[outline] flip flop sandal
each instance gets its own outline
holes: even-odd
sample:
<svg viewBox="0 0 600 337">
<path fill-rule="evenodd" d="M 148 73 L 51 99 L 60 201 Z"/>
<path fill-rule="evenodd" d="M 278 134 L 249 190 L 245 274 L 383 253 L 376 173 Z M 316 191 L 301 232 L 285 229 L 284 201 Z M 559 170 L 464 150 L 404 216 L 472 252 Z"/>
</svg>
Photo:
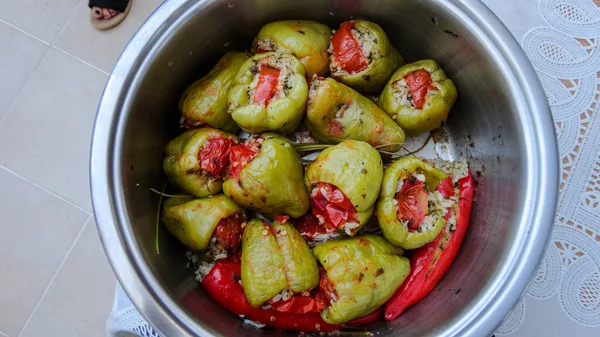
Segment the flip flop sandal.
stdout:
<svg viewBox="0 0 600 337">
<path fill-rule="evenodd" d="M 132 4 L 133 0 L 89 0 L 88 5 L 89 8 L 98 7 L 115 10 L 119 12 L 118 14 L 114 16 L 109 19 L 99 18 L 95 18 L 93 13 L 90 10 L 90 17 L 91 25 L 95 28 L 99 30 L 106 30 L 114 27 L 122 22 L 125 18 L 129 12 Z"/>
</svg>

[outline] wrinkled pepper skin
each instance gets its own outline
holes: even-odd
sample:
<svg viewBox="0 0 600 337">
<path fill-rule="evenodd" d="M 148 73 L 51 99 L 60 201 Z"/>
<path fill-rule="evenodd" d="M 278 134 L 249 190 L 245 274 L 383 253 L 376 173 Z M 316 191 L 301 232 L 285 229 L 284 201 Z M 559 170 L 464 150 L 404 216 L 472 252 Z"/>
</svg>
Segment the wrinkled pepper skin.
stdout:
<svg viewBox="0 0 600 337">
<path fill-rule="evenodd" d="M 381 149 L 392 152 L 399 151 L 405 139 L 405 133 L 389 116 L 374 103 L 354 90 L 330 78 L 324 79 L 314 79 L 311 83 L 311 91 L 315 90 L 309 98 L 305 123 L 313 136 L 324 143 L 335 144 L 348 139 L 363 141 L 375 146 L 387 144 L 392 144 Z M 342 114 L 338 112 L 343 109 Z"/>
<path fill-rule="evenodd" d="M 228 106 L 227 103 L 229 91 L 232 85 L 233 80 L 242 64 L 248 59 L 247 55 L 241 52 L 231 51 L 224 55 L 210 72 L 199 80 L 190 85 L 183 94 L 179 102 L 179 108 L 183 116 L 189 120 L 199 124 L 204 124 L 228 132 L 236 132 L 238 128 L 231 116 L 227 111 Z"/>
<path fill-rule="evenodd" d="M 236 315 L 242 315 L 246 318 L 263 324 L 274 329 L 280 329 L 292 331 L 315 332 L 330 332 L 343 329 L 345 325 L 358 327 L 373 324 L 381 315 L 381 311 L 376 311 L 364 317 L 349 322 L 343 326 L 338 324 L 327 324 L 318 313 L 297 314 L 252 307 L 246 298 L 243 287 L 239 282 L 241 275 L 241 268 L 239 263 L 228 261 L 220 260 L 213 267 L 203 280 L 202 285 L 208 295 L 224 309 Z"/>
<path fill-rule="evenodd" d="M 299 156 L 292 146 L 289 140 L 282 136 L 270 133 L 263 134 L 264 140 L 257 156 L 248 163 L 240 172 L 238 177 L 225 180 L 222 190 L 238 204 L 261 213 L 265 216 L 272 218 L 278 215 L 285 214 L 295 217 L 300 217 L 308 211 L 310 205 L 308 195 L 302 179 L 304 169 Z"/>
<path fill-rule="evenodd" d="M 315 247 L 312 252 L 327 272 L 327 276 L 334 286 L 338 299 L 320 314 L 327 323 L 338 324 L 363 316 L 374 311 L 385 303 L 396 291 L 409 273 L 410 269 L 409 259 L 399 256 L 403 250 L 394 246 L 381 237 L 374 235 L 364 235 L 356 237 L 329 241 Z"/>
<path fill-rule="evenodd" d="M 409 307 L 418 302 L 431 292 L 449 269 L 457 254 L 469 224 L 470 215 L 473 203 L 474 189 L 474 182 L 470 172 L 468 176 L 460 178 L 457 183 L 459 197 L 458 208 L 453 210 L 456 214 L 456 230 L 450 231 L 446 226 L 434 241 L 414 251 L 411 256 L 411 272 L 401 287 L 386 304 L 384 318 L 389 321 L 393 320 L 399 316 Z"/>
<path fill-rule="evenodd" d="M 444 172 L 435 168 L 419 159 L 414 157 L 406 157 L 399 159 L 390 165 L 384 172 L 383 182 L 377 206 L 377 220 L 385 238 L 393 244 L 406 249 L 415 249 L 424 245 L 434 240 L 438 235 L 446 222 L 443 215 L 439 215 L 432 230 L 423 232 L 411 231 L 398 219 L 397 214 L 398 206 L 394 202 L 399 179 L 406 179 L 414 172 L 418 172 L 422 174 L 426 177 L 426 184 L 429 191 L 434 191 L 439 183 L 447 179 L 448 175 Z"/>
<path fill-rule="evenodd" d="M 304 67 L 294 56 L 279 52 L 268 52 L 253 56 L 243 64 L 234 80 L 233 86 L 229 92 L 228 101 L 229 106 L 228 110 L 234 121 L 247 133 L 259 133 L 267 131 L 275 131 L 285 134 L 293 132 L 298 126 L 302 119 L 306 104 L 308 92 L 308 87 L 305 77 Z M 248 93 L 254 90 L 257 85 L 255 79 L 256 72 L 260 70 L 258 65 L 274 63 L 276 59 L 281 59 L 288 63 L 291 78 L 288 82 L 291 86 L 287 94 L 283 94 L 284 89 L 280 89 L 281 95 L 275 97 L 266 104 L 255 103 Z"/>
<path fill-rule="evenodd" d="M 305 173 L 305 184 L 309 192 L 320 182 L 332 184 L 341 190 L 350 200 L 356 209 L 361 227 L 367 223 L 373 213 L 375 205 L 383 177 L 383 165 L 380 153 L 367 143 L 353 140 L 347 140 L 321 152 L 310 165 Z"/>
<path fill-rule="evenodd" d="M 244 210 L 237 205 L 228 197 L 222 194 L 218 194 L 211 198 L 197 199 L 190 197 L 176 197 L 167 199 L 164 203 L 161 215 L 161 219 L 168 231 L 191 250 L 197 252 L 205 250 L 208 246 L 211 238 L 215 229 L 221 220 L 230 217 Z"/>
<path fill-rule="evenodd" d="M 273 228 L 259 219 L 253 219 L 246 225 L 242 239 L 241 277 L 246 297 L 253 307 L 258 307 L 282 291 L 290 288 L 295 292 L 307 291 L 319 284 L 319 271 L 315 260 L 311 253 L 310 249 L 298 232 L 293 226 L 275 221 Z"/>
<path fill-rule="evenodd" d="M 395 120 L 409 135 L 414 135 L 432 130 L 441 126 L 446 120 L 450 110 L 454 104 L 457 98 L 457 90 L 453 82 L 447 78 L 445 73 L 435 61 L 431 60 L 423 60 L 412 63 L 403 66 L 395 72 L 381 93 L 378 105 L 391 116 L 395 116 Z M 408 107 L 400 103 L 394 96 L 392 87 L 395 82 L 406 78 L 406 76 L 418 70 L 425 70 L 430 74 L 431 84 L 435 89 L 428 92 L 425 98 L 425 102 L 422 109 L 415 107 Z"/>
<path fill-rule="evenodd" d="M 337 72 L 330 66 L 331 76 L 334 78 L 356 90 L 361 92 L 374 94 L 380 92 L 386 84 L 394 72 L 405 63 L 404 59 L 391 43 L 382 28 L 378 25 L 372 22 L 360 20 L 352 21 L 354 29 L 358 29 L 371 32 L 375 37 L 376 42 L 371 53 L 374 54 L 371 61 L 365 69 L 354 73 L 342 72 Z"/>
<path fill-rule="evenodd" d="M 329 71 L 329 56 L 327 51 L 331 34 L 331 29 L 325 25 L 313 21 L 299 20 L 289 20 L 287 21 L 279 21 L 270 23 L 262 27 L 257 36 L 253 41 L 252 52 L 257 53 L 272 51 L 288 52 L 297 58 L 303 64 L 306 74 L 306 78 L 310 79 L 314 75 L 323 76 Z"/>
<path fill-rule="evenodd" d="M 199 159 L 199 154 L 204 144 L 211 138 L 223 138 L 230 139 L 237 143 L 237 138 L 235 135 L 211 128 L 202 128 L 187 131 L 173 139 L 167 144 L 166 151 L 166 156 L 163 162 L 163 169 L 170 183 L 183 192 L 188 193 L 201 198 L 221 192 L 222 180 L 217 177 L 213 177 L 207 174 L 201 168 L 201 163 Z"/>
</svg>

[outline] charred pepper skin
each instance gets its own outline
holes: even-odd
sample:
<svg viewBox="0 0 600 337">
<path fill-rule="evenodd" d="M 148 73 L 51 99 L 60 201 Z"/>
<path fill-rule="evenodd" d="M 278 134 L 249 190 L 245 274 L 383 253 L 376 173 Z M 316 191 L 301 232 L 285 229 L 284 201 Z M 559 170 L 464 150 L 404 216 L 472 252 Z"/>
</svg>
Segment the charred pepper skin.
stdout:
<svg viewBox="0 0 600 337">
<path fill-rule="evenodd" d="M 347 140 L 321 152 L 306 171 L 304 178 L 305 184 L 309 192 L 320 182 L 332 184 L 341 190 L 350 200 L 356 209 L 361 227 L 367 223 L 373 213 L 375 205 L 383 177 L 383 163 L 378 151 L 366 142 L 351 140 Z"/>
<path fill-rule="evenodd" d="M 416 249 L 434 240 L 438 235 L 446 222 L 443 215 L 439 215 L 435 221 L 434 228 L 431 230 L 423 232 L 410 232 L 408 228 L 398 219 L 397 212 L 398 205 L 394 203 L 398 183 L 399 179 L 406 179 L 413 173 L 418 171 L 426 177 L 425 181 L 429 191 L 434 191 L 439 183 L 447 179 L 448 175 L 444 172 L 435 168 L 419 159 L 414 157 L 406 157 L 399 159 L 390 165 L 384 172 L 383 182 L 377 206 L 377 218 L 384 237 L 394 245 L 407 249 Z"/>
<path fill-rule="evenodd" d="M 380 92 L 386 84 L 394 72 L 405 63 L 404 59 L 400 53 L 392 45 L 383 29 L 378 25 L 372 22 L 361 20 L 347 22 L 352 25 L 354 29 L 368 31 L 375 36 L 372 60 L 364 69 L 353 73 L 348 72 L 342 73 L 336 72 L 331 62 L 330 65 L 330 70 L 333 78 L 360 92 L 375 94 Z M 337 48 L 334 44 L 333 48 Z"/>
<path fill-rule="evenodd" d="M 227 111 L 228 105 L 227 103 L 229 91 L 232 85 L 233 80 L 242 64 L 248 59 L 248 55 L 243 52 L 232 51 L 225 54 L 218 62 L 215 67 L 210 70 L 208 74 L 190 85 L 184 92 L 179 102 L 179 109 L 184 117 L 191 121 L 202 124 L 228 132 L 236 132 L 238 128 L 231 116 Z"/>
<path fill-rule="evenodd" d="M 315 247 L 312 252 L 327 272 L 327 276 L 333 284 L 339 298 L 320 314 L 323 320 L 332 324 L 339 324 L 369 314 L 384 304 L 395 292 L 400 286 L 410 271 L 409 259 L 400 256 L 403 250 L 392 245 L 380 236 L 366 234 L 356 237 L 329 241 Z"/>
<path fill-rule="evenodd" d="M 308 89 L 303 65 L 294 56 L 279 52 L 268 52 L 253 56 L 242 65 L 236 76 L 228 97 L 229 111 L 234 121 L 239 125 L 241 129 L 249 133 L 259 133 L 267 131 L 276 131 L 283 134 L 287 134 L 293 132 L 301 122 L 306 105 Z M 249 93 L 256 89 L 254 79 L 256 72 L 260 70 L 262 62 L 273 62 L 277 59 L 281 59 L 290 64 L 289 70 L 292 77 L 289 83 L 290 87 L 288 93 L 270 100 L 266 106 L 253 101 Z M 286 84 L 279 91 L 284 91 Z"/>
<path fill-rule="evenodd" d="M 457 214 L 456 230 L 450 232 L 446 225 L 434 241 L 414 251 L 411 256 L 411 271 L 406 280 L 385 306 L 384 318 L 389 321 L 393 320 L 399 316 L 408 308 L 421 300 L 434 289 L 437 284 L 450 268 L 457 254 L 468 227 L 474 196 L 474 182 L 470 174 L 457 180 L 459 199 Z"/>
<path fill-rule="evenodd" d="M 445 73 L 435 61 L 431 60 L 422 60 L 402 66 L 395 72 L 381 93 L 378 105 L 391 116 L 396 116 L 395 121 L 410 135 L 415 135 L 432 130 L 441 126 L 447 119 L 449 113 L 457 98 L 457 90 L 453 82 L 447 78 Z M 425 98 L 424 106 L 420 109 L 416 107 L 408 107 L 402 104 L 394 97 L 393 90 L 393 86 L 395 82 L 404 79 L 410 74 L 420 70 L 425 70 L 430 74 L 432 85 L 435 89 L 428 92 Z"/>
<path fill-rule="evenodd" d="M 293 226 L 275 221 L 272 228 L 259 219 L 252 219 L 245 227 L 242 242 L 241 276 L 246 297 L 253 307 L 258 307 L 282 291 L 288 289 L 298 292 L 307 291 L 318 285 L 319 279 L 319 272 L 316 261 L 312 255 L 310 249 L 304 240 Z"/>
<path fill-rule="evenodd" d="M 239 177 L 227 179 L 223 185 L 223 191 L 238 204 L 244 207 L 252 209 L 270 218 L 284 214 L 294 217 L 300 217 L 308 211 L 310 205 L 308 195 L 302 179 L 304 170 L 299 155 L 293 148 L 290 141 L 285 137 L 271 133 L 265 133 L 260 152 L 240 172 Z"/>
<path fill-rule="evenodd" d="M 166 156 L 163 162 L 163 169 L 170 183 L 183 192 L 201 198 L 221 192 L 222 179 L 205 174 L 201 168 L 201 162 L 198 156 L 203 146 L 210 138 L 221 138 L 230 139 L 237 143 L 238 138 L 233 134 L 210 128 L 202 128 L 187 131 L 173 139 L 167 144 L 166 151 Z"/>
<path fill-rule="evenodd" d="M 243 211 L 243 209 L 237 205 L 228 197 L 222 194 L 218 194 L 210 198 L 198 199 L 191 197 L 177 197 L 167 199 L 164 203 L 161 215 L 161 219 L 170 234 L 174 236 L 191 250 L 197 252 L 203 251 L 207 248 L 215 230 L 220 221 Z"/>
<path fill-rule="evenodd" d="M 275 21 L 263 26 L 254 40 L 252 47 L 252 52 L 257 53 L 261 53 L 267 51 L 285 51 L 296 57 L 303 64 L 306 74 L 306 78 L 310 79 L 314 75 L 323 76 L 328 72 L 329 66 L 329 56 L 327 51 L 331 34 L 331 29 L 325 25 L 314 21 L 298 20 Z M 275 49 L 269 49 L 265 50 L 258 47 L 258 41 L 269 41 L 275 45 Z"/>
<path fill-rule="evenodd" d="M 316 87 L 309 100 L 306 113 L 305 124 L 313 136 L 322 142 L 330 144 L 336 144 L 345 140 L 349 139 L 367 142 L 373 146 L 390 145 L 380 148 L 383 150 L 393 152 L 399 151 L 405 139 L 405 132 L 386 113 L 370 100 L 349 87 L 330 78 L 314 79 L 311 85 Z"/>
</svg>

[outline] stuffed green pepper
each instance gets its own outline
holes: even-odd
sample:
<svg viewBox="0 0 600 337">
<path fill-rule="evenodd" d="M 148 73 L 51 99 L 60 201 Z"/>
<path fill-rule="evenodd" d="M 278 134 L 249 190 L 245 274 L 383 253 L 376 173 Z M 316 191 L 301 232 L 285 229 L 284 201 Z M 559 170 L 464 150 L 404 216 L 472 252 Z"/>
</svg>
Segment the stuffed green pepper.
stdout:
<svg viewBox="0 0 600 337">
<path fill-rule="evenodd" d="M 377 218 L 384 237 L 393 244 L 406 249 L 416 249 L 434 240 L 438 235 L 446 223 L 448 211 L 457 201 L 443 192 L 448 183 L 452 190 L 452 180 L 447 173 L 435 168 L 421 160 L 413 157 L 406 157 L 396 161 L 385 170 L 382 187 L 377 205 Z"/>
<path fill-rule="evenodd" d="M 262 213 L 263 215 L 271 218 L 278 215 L 288 215 L 294 217 L 298 217 L 306 213 L 310 205 L 306 189 L 302 181 L 303 167 L 299 156 L 287 138 L 273 133 L 266 133 L 258 137 L 253 137 L 230 149 L 230 167 L 223 188 L 225 194 L 229 196 L 240 205 Z"/>
<path fill-rule="evenodd" d="M 225 54 L 208 74 L 192 84 L 185 90 L 179 102 L 179 109 L 182 114 L 181 125 L 190 129 L 204 126 L 208 126 L 228 132 L 236 132 L 238 128 L 227 110 L 228 106 L 228 95 L 234 78 L 242 64 L 248 59 L 247 54 L 240 52 L 232 51 Z"/>
<path fill-rule="evenodd" d="M 298 232 L 284 217 L 282 221 L 274 221 L 271 227 L 259 219 L 254 219 L 248 222 L 244 229 L 242 242 L 241 277 L 246 297 L 253 307 L 259 307 L 268 302 L 273 304 L 282 301 L 288 301 L 295 293 L 307 292 L 319 285 L 319 269 L 310 249 Z"/>
<path fill-rule="evenodd" d="M 182 191 L 197 197 L 206 197 L 221 191 L 223 177 L 229 165 L 229 149 L 238 142 L 235 135 L 211 128 L 201 128 L 186 131 L 169 142 L 166 148 L 166 156 L 163 162 L 163 169 L 170 183 Z"/>
<path fill-rule="evenodd" d="M 331 33 L 330 28 L 325 25 L 312 21 L 296 20 L 273 22 L 263 26 L 254 40 L 252 47 L 252 52 L 257 53 L 262 53 L 271 51 L 288 53 L 296 57 L 304 66 L 306 78 L 310 79 L 314 75 L 322 76 L 326 74 L 329 69 L 329 56 L 327 51 L 329 44 Z"/>
<path fill-rule="evenodd" d="M 240 247 L 243 232 L 242 225 L 245 220 L 244 210 L 233 202 L 230 198 L 221 193 L 210 198 L 197 199 L 192 197 L 175 197 L 167 199 L 163 205 L 161 219 L 168 231 L 191 250 L 195 252 L 205 252 L 208 257 L 215 260 L 224 259 L 236 253 Z"/>
<path fill-rule="evenodd" d="M 434 60 L 423 60 L 404 65 L 396 71 L 380 95 L 379 106 L 391 116 L 407 133 L 414 135 L 440 127 L 446 120 L 451 109 L 457 98 L 457 89 L 451 80 L 447 78 L 444 72 Z"/>
<path fill-rule="evenodd" d="M 228 97 L 228 110 L 235 122 L 245 131 L 249 133 L 260 133 L 266 131 L 275 131 L 286 134 L 294 131 L 301 121 L 306 104 L 308 88 L 305 76 L 304 67 L 295 57 L 289 54 L 278 52 L 269 52 L 256 55 L 246 61 L 241 67 L 235 79 Z"/>
<path fill-rule="evenodd" d="M 393 246 L 382 237 L 368 234 L 356 237 L 329 241 L 317 246 L 313 250 L 314 255 L 324 268 L 326 273 L 321 275 L 320 284 L 329 284 L 329 291 L 327 292 L 331 305 L 321 312 L 322 319 L 329 323 L 343 323 L 358 317 L 371 313 L 384 304 L 395 292 L 399 288 L 410 271 L 410 264 L 408 259 L 400 256 L 403 252 L 400 248 Z"/>
<path fill-rule="evenodd" d="M 377 150 L 365 142 L 348 140 L 327 149 L 320 153 L 307 169 L 304 177 L 306 186 L 310 193 L 313 214 L 327 232 L 342 231 L 353 237 L 359 229 L 367 223 L 372 215 L 383 177 L 383 169 L 382 160 Z"/>
<path fill-rule="evenodd" d="M 305 123 L 313 136 L 322 142 L 333 144 L 349 139 L 364 141 L 374 146 L 379 146 L 381 150 L 393 152 L 399 151 L 405 139 L 404 131 L 382 110 L 373 102 L 352 89 L 330 78 L 315 78 L 311 83 Z"/>
<path fill-rule="evenodd" d="M 367 93 L 379 93 L 394 72 L 404 63 L 404 59 L 396 49 L 391 44 L 382 28 L 378 25 L 368 21 L 354 20 L 342 23 L 340 27 L 331 37 L 330 54 L 330 68 L 331 76 L 356 90 Z"/>
</svg>

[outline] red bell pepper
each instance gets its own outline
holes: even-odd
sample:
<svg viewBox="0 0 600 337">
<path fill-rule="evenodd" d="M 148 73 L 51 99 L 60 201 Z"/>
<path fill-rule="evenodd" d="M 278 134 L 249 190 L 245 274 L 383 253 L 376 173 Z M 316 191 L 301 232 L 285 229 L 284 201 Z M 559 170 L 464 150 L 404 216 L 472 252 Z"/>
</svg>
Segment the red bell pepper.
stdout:
<svg viewBox="0 0 600 337">
<path fill-rule="evenodd" d="M 354 27 L 355 23 L 354 21 L 345 21 L 333 35 L 331 39 L 335 59 L 342 69 L 351 74 L 364 70 L 368 65 L 368 61 L 364 54 L 360 45 L 357 40 L 353 36 L 351 31 Z"/>
<path fill-rule="evenodd" d="M 424 105 L 426 98 L 427 93 L 431 90 L 436 90 L 435 86 L 434 86 L 430 75 L 428 71 L 423 69 L 415 71 L 409 74 L 405 77 L 410 93 L 411 92 L 413 100 L 415 105 L 418 109 L 422 109 Z"/>
<path fill-rule="evenodd" d="M 312 205 L 312 212 L 317 218 L 322 217 L 325 225 L 329 232 L 342 227 L 348 222 L 358 222 L 358 214 L 355 207 L 346 195 L 338 188 L 334 185 L 328 183 L 318 182 L 316 188 L 316 193 L 311 193 Z"/>
<path fill-rule="evenodd" d="M 270 309 L 255 308 L 250 305 L 245 296 L 242 285 L 238 282 L 241 278 L 241 265 L 237 262 L 220 260 L 213 267 L 203 280 L 202 284 L 208 295 L 226 310 L 237 315 L 242 315 L 246 318 L 266 325 L 273 328 L 296 331 L 315 332 L 329 332 L 342 329 L 344 326 L 337 324 L 329 324 L 322 320 L 321 316 L 317 313 L 297 314 L 293 313 L 281 312 Z M 347 323 L 344 325 L 361 326 L 371 324 L 377 320 L 382 312 L 376 310 L 375 312 Z"/>
<path fill-rule="evenodd" d="M 255 104 L 259 104 L 264 106 L 264 107 L 268 106 L 269 102 L 275 93 L 279 79 L 280 71 L 279 69 L 266 65 L 261 65 L 259 78 L 257 86 L 255 90 L 253 101 Z"/>
<path fill-rule="evenodd" d="M 456 230 L 450 231 L 446 226 L 434 241 L 413 251 L 411 258 L 411 271 L 403 284 L 390 300 L 385 304 L 385 319 L 390 321 L 396 318 L 406 309 L 419 301 L 435 288 L 437 284 L 449 269 L 459 249 L 467 229 L 473 202 L 474 188 L 473 179 L 469 171 L 469 175 L 458 180 L 459 197 L 456 224 Z"/>
<path fill-rule="evenodd" d="M 207 171 L 212 175 L 216 177 L 222 177 L 229 165 L 229 149 L 237 143 L 234 140 L 220 137 L 213 137 L 203 144 L 202 148 L 198 154 L 198 158 L 200 162 L 200 168 Z"/>
<path fill-rule="evenodd" d="M 440 192 L 441 193 L 443 197 L 448 198 L 454 196 L 455 194 L 452 178 L 453 177 L 449 177 L 439 183 L 435 190 Z"/>
</svg>

